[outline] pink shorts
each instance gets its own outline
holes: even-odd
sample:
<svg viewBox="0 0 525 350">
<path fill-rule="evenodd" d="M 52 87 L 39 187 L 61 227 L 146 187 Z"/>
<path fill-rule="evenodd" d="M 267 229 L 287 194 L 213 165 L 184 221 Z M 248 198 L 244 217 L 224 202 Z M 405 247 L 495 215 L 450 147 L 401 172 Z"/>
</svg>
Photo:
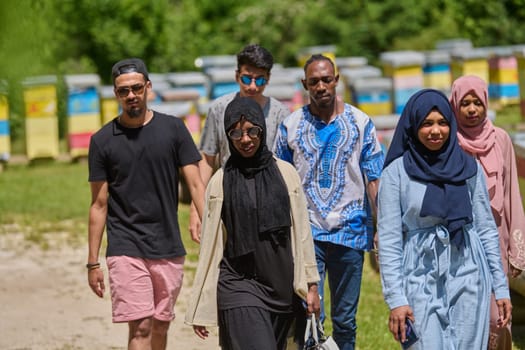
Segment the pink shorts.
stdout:
<svg viewBox="0 0 525 350">
<path fill-rule="evenodd" d="M 170 321 L 175 318 L 174 307 L 177 298 L 182 287 L 184 256 L 171 259 L 146 259 L 124 256 L 111 256 L 106 259 L 107 263 L 112 303 L 112 316 L 113 322 L 128 322 L 145 318 L 152 317 L 161 321 Z"/>
</svg>

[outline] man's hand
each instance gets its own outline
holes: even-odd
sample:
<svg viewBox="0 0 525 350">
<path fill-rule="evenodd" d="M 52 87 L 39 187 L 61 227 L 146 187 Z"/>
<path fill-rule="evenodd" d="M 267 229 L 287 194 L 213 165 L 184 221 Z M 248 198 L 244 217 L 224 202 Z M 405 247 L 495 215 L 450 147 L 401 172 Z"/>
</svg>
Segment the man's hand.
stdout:
<svg viewBox="0 0 525 350">
<path fill-rule="evenodd" d="M 89 285 L 94 293 L 101 298 L 102 298 L 105 291 L 104 279 L 104 275 L 102 269 L 100 268 L 97 268 L 93 269 L 88 269 L 88 281 Z"/>
<path fill-rule="evenodd" d="M 190 205 L 189 227 L 189 231 L 191 235 L 192 240 L 197 243 L 200 244 L 201 229 L 201 221 L 199 217 L 198 213 L 192 201 L 191 207 Z"/>
</svg>

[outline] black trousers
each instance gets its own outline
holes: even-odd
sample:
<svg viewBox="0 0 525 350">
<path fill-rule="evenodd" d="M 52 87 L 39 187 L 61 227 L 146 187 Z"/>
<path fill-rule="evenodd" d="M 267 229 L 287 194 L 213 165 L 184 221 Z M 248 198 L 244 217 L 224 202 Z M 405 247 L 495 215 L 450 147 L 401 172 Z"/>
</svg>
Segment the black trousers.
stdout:
<svg viewBox="0 0 525 350">
<path fill-rule="evenodd" d="M 282 350 L 286 349 L 287 337 L 295 317 L 293 313 L 273 313 L 264 309 L 256 307 L 239 307 L 226 310 L 219 310 L 219 340 L 221 348 L 225 350 Z"/>
</svg>

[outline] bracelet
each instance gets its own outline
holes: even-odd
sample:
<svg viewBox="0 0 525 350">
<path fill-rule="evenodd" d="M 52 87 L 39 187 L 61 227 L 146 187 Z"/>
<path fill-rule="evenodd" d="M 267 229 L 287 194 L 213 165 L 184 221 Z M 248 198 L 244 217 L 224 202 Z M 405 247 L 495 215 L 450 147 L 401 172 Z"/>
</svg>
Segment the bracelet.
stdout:
<svg viewBox="0 0 525 350">
<path fill-rule="evenodd" d="M 98 262 L 94 263 L 88 263 L 87 262 L 86 267 L 88 270 L 92 270 L 100 267 L 100 263 Z"/>
</svg>

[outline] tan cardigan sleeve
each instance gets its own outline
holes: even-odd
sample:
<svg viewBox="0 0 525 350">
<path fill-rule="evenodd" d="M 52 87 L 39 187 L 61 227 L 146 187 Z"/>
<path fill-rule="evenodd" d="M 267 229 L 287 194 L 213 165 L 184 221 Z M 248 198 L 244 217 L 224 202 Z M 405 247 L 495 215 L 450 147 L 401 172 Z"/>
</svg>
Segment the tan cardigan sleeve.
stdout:
<svg viewBox="0 0 525 350">
<path fill-rule="evenodd" d="M 198 264 L 193 283 L 192 290 L 185 317 L 185 323 L 189 325 L 212 326 L 217 326 L 217 285 L 219 273 L 219 266 L 223 254 L 225 238 L 224 235 L 224 230 L 221 219 L 221 214 L 223 198 L 222 183 L 223 173 L 221 168 L 214 175 L 207 186 L 205 208 L 202 223 L 201 239 Z"/>
</svg>

